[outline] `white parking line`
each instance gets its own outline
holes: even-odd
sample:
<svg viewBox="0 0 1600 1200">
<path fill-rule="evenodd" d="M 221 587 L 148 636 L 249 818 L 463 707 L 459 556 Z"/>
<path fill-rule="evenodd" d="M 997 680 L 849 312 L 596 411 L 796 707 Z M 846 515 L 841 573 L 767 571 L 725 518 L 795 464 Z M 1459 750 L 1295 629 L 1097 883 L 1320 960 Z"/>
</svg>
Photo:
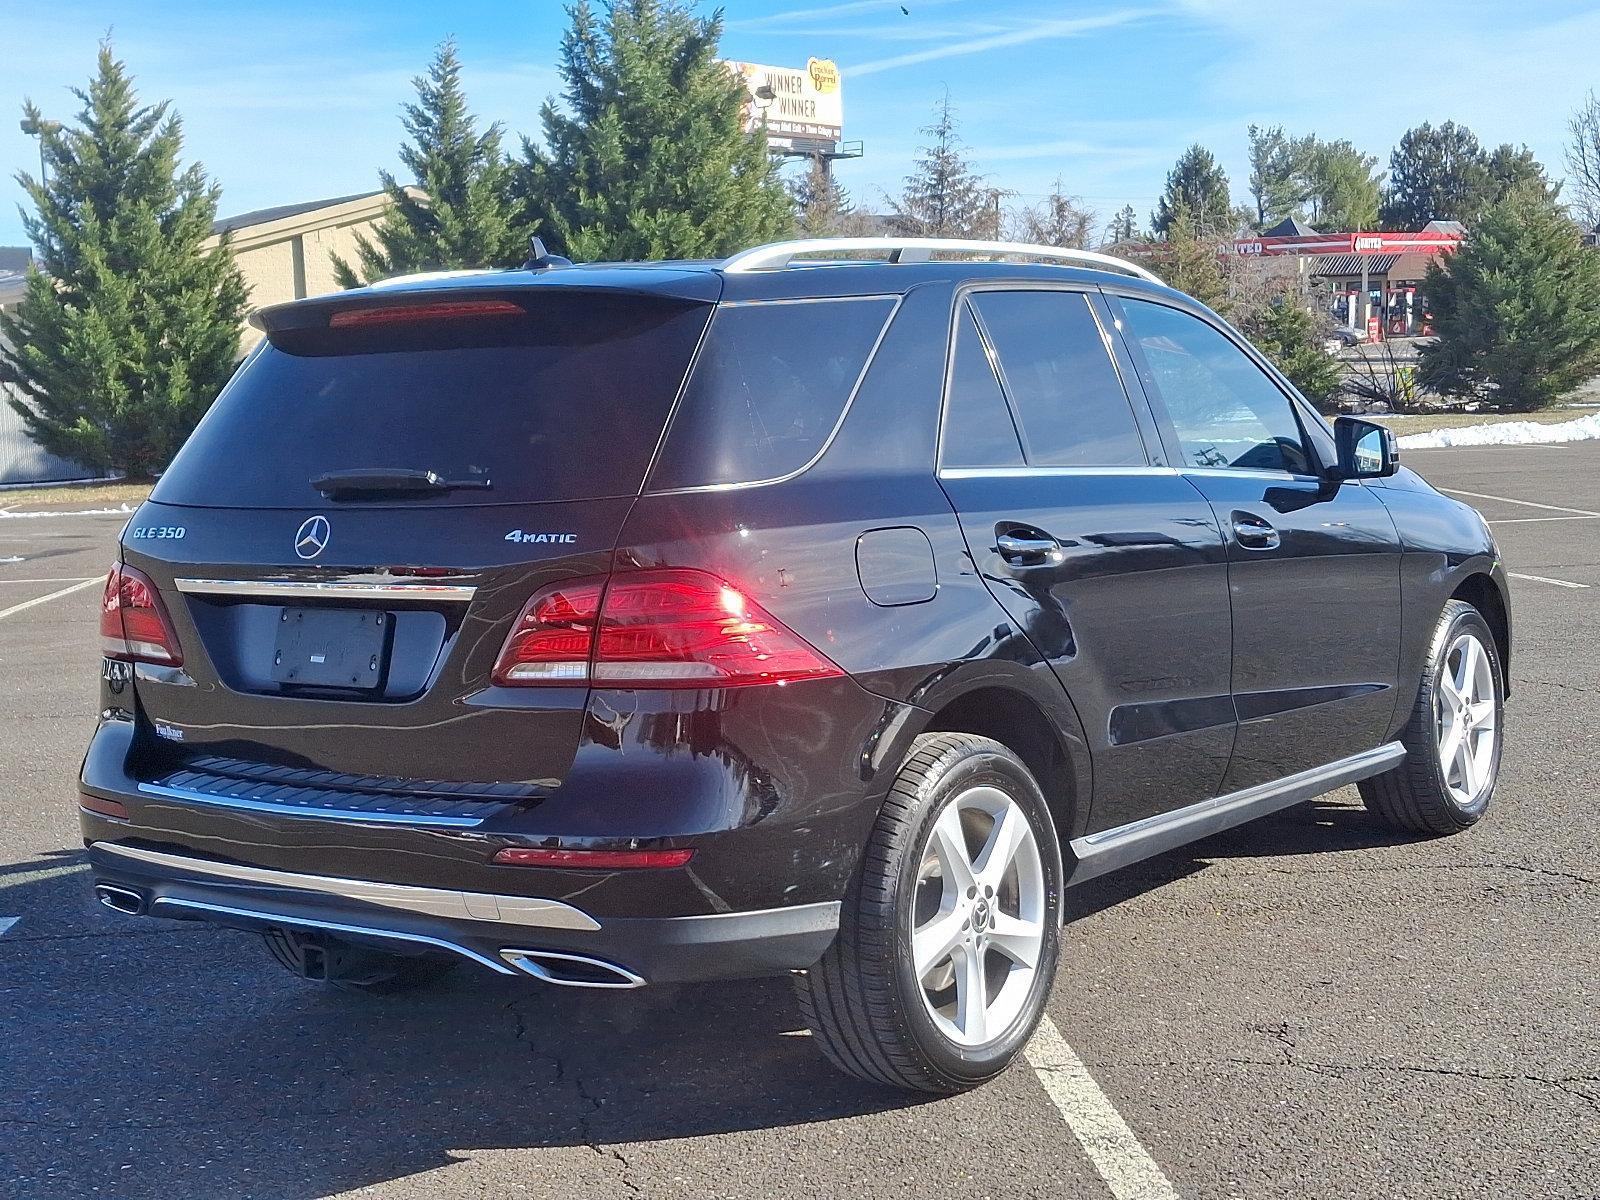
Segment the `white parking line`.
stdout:
<svg viewBox="0 0 1600 1200">
<path fill-rule="evenodd" d="M 1536 575 L 1509 572 L 1510 578 L 1539 582 L 1572 589 L 1586 589 L 1592 585 Z"/>
<path fill-rule="evenodd" d="M 1489 524 L 1496 526 L 1507 524 L 1538 523 L 1589 520 L 1600 519 L 1600 517 L 1581 515 L 1566 515 L 1562 516 L 1501 519 L 1490 520 Z"/>
<path fill-rule="evenodd" d="M 101 582 L 99 577 L 82 580 L 70 586 L 0 610 L 0 620 L 31 608 L 85 589 Z"/>
<path fill-rule="evenodd" d="M 2 936 L 18 923 L 22 919 L 19 917 L 0 917 L 0 936 Z"/>
<path fill-rule="evenodd" d="M 1116 1200 L 1178 1200 L 1176 1190 L 1084 1066 L 1048 1015 L 1044 1017 L 1025 1051 L 1026 1056 L 1051 1099 Z"/>
<path fill-rule="evenodd" d="M 91 578 L 100 579 L 104 576 L 96 576 L 94 577 L 46 577 L 14 578 L 0 577 L 0 584 L 14 584 L 69 583 L 86 580 Z"/>
<path fill-rule="evenodd" d="M 1545 510 L 1573 514 L 1586 517 L 1600 517 L 1600 512 L 1564 506 L 1553 505 L 1468 491 L 1460 489 L 1441 487 L 1439 490 L 1450 494 L 1519 505 Z"/>
</svg>

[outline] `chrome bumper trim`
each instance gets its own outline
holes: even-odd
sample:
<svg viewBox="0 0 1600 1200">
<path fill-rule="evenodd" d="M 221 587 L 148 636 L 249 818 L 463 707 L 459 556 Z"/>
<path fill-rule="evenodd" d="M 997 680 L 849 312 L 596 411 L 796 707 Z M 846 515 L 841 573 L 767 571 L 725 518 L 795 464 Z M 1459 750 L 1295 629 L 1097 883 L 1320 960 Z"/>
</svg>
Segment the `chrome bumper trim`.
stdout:
<svg viewBox="0 0 1600 1200">
<path fill-rule="evenodd" d="M 302 805 L 279 804 L 270 801 L 221 795 L 155 783 L 139 783 L 136 790 L 141 794 L 225 808 L 267 813 L 294 818 L 352 821 L 450 828 L 471 828 L 481 824 L 483 818 L 406 813 L 391 813 L 375 810 L 318 808 Z"/>
<path fill-rule="evenodd" d="M 175 909 L 243 918 L 297 928 L 306 928 L 403 942 L 452 952 L 504 975 L 516 973 L 507 966 L 460 944 L 429 936 L 273 913 L 254 909 L 239 908 L 171 897 L 156 897 L 151 906 L 151 915 L 162 915 L 161 909 Z"/>
<path fill-rule="evenodd" d="M 550 899 L 459 891 L 297 873 L 207 860 L 99 841 L 92 849 L 143 865 L 245 883 L 324 894 L 383 907 L 449 919 L 496 923 L 525 928 L 550 928 L 589 931 L 601 929 L 600 923 L 575 907 Z"/>
<path fill-rule="evenodd" d="M 213 595 L 246 599 L 261 598 L 308 600 L 325 599 L 386 600 L 468 602 L 475 596 L 476 586 L 421 583 L 382 582 L 350 580 L 308 581 L 177 578 L 173 582 L 180 592 L 191 595 Z"/>
</svg>

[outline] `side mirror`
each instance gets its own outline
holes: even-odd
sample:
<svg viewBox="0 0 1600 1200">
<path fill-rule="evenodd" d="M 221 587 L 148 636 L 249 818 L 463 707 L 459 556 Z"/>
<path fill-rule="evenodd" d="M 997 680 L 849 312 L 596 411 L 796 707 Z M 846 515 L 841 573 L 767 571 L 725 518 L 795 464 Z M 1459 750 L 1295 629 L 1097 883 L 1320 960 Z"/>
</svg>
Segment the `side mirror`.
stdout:
<svg viewBox="0 0 1600 1200">
<path fill-rule="evenodd" d="M 1392 430 L 1382 425 L 1343 414 L 1335 419 L 1334 428 L 1337 451 L 1337 463 L 1331 474 L 1338 481 L 1392 476 L 1399 468 L 1399 455 L 1397 441 Z"/>
</svg>

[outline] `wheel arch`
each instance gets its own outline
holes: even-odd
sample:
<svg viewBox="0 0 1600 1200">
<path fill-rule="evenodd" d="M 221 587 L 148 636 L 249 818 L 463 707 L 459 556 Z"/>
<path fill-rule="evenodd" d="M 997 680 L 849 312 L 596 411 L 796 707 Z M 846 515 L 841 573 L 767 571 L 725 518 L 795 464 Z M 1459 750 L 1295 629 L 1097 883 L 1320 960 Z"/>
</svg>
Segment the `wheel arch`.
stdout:
<svg viewBox="0 0 1600 1200">
<path fill-rule="evenodd" d="M 1087 828 L 1091 779 L 1086 749 L 1081 738 L 1066 732 L 1032 694 L 1009 685 L 986 683 L 945 698 L 920 732 L 960 732 L 991 738 L 1014 752 L 1038 781 L 1056 828 L 1064 860 L 1070 856 L 1069 841 Z"/>
<path fill-rule="evenodd" d="M 1509 696 L 1511 691 L 1510 678 L 1511 634 L 1508 602 L 1501 587 L 1488 572 L 1475 572 L 1466 576 L 1458 582 L 1450 598 L 1462 600 L 1473 605 L 1484 618 L 1495 640 L 1495 647 L 1500 658 L 1504 693 Z"/>
</svg>

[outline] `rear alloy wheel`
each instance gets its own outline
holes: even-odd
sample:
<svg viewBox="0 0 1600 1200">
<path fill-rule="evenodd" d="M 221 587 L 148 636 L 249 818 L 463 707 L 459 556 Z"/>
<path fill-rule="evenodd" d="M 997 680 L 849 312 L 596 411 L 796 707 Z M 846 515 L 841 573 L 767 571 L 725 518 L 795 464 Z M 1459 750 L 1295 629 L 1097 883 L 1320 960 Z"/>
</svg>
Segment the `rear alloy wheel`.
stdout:
<svg viewBox="0 0 1600 1200">
<path fill-rule="evenodd" d="M 1003 1071 L 1027 1042 L 1042 1015 L 1053 981 L 1059 950 L 1061 865 L 1055 830 L 1038 785 L 1022 762 L 998 742 L 968 734 L 942 733 L 919 737 L 886 802 L 862 860 L 861 875 L 844 903 L 839 935 L 822 960 L 796 981 L 801 1008 L 823 1052 L 840 1068 L 861 1078 L 919 1091 L 950 1093 L 975 1087 Z"/>
<path fill-rule="evenodd" d="M 1463 601 L 1453 600 L 1446 605 L 1438 622 L 1411 716 L 1400 738 L 1409 753 L 1399 767 L 1358 785 L 1367 807 L 1390 824 L 1411 832 L 1446 834 L 1468 828 L 1484 814 L 1496 785 L 1502 748 L 1504 693 L 1502 669 L 1493 635 L 1476 608 Z"/>
<path fill-rule="evenodd" d="M 980 1046 L 1015 1020 L 1030 996 L 1045 940 L 1046 901 L 1043 864 L 1035 838 L 1023 808 L 997 787 L 979 785 L 950 800 L 933 825 L 912 897 L 912 958 L 925 1010 L 941 1033 L 963 1047 Z"/>
</svg>

